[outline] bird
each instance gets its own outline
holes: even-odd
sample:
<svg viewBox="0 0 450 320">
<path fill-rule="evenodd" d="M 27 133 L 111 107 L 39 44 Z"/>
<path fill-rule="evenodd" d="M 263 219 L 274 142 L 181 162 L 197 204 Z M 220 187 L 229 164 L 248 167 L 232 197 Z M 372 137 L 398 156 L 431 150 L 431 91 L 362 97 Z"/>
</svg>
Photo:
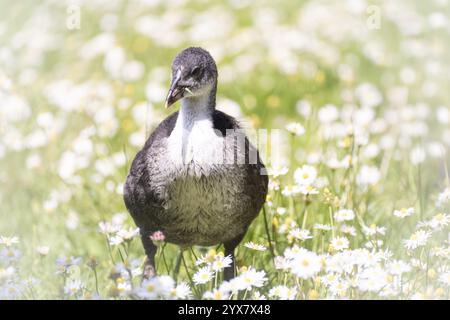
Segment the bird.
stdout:
<svg viewBox="0 0 450 320">
<path fill-rule="evenodd" d="M 136 155 L 132 163 L 124 185 L 124 202 L 140 233 L 141 240 L 146 256 L 143 268 L 143 279 L 156 276 L 155 257 L 157 247 L 148 235 L 161 231 L 166 242 L 178 245 L 183 250 L 195 246 L 205 246 L 223 245 L 225 256 L 230 256 L 232 261 L 230 267 L 224 269 L 224 280 L 230 280 L 236 276 L 235 249 L 243 239 L 251 223 L 258 215 L 266 200 L 268 185 L 268 178 L 265 167 L 256 148 L 249 140 L 238 121 L 231 116 L 216 109 L 216 97 L 218 78 L 218 71 L 215 61 L 209 52 L 199 47 L 189 47 L 178 53 L 172 62 L 171 82 L 165 103 L 167 109 L 179 100 L 182 106 L 162 121 L 150 135 L 143 147 Z"/>
</svg>

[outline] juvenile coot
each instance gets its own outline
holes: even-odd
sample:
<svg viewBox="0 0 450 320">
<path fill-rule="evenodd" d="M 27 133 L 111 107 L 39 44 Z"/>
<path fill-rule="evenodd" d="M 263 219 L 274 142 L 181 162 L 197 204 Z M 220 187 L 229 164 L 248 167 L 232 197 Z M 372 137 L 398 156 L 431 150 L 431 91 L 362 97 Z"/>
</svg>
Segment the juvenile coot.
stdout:
<svg viewBox="0 0 450 320">
<path fill-rule="evenodd" d="M 268 181 L 264 166 L 255 147 L 251 144 L 234 118 L 216 109 L 217 69 L 215 62 L 209 53 L 204 49 L 191 47 L 180 52 L 172 63 L 172 80 L 166 102 L 166 108 L 181 99 L 181 108 L 162 121 L 146 142 L 142 150 L 138 152 L 133 162 L 125 184 L 124 193 L 125 204 L 139 229 L 147 257 L 144 269 L 144 277 L 150 277 L 156 274 L 154 258 L 157 249 L 149 237 L 154 231 L 162 231 L 166 241 L 186 248 L 194 245 L 209 246 L 224 243 L 225 255 L 232 255 L 233 265 L 224 271 L 224 278 L 228 280 L 235 276 L 234 249 L 241 241 L 251 223 L 258 214 L 266 198 Z"/>
</svg>

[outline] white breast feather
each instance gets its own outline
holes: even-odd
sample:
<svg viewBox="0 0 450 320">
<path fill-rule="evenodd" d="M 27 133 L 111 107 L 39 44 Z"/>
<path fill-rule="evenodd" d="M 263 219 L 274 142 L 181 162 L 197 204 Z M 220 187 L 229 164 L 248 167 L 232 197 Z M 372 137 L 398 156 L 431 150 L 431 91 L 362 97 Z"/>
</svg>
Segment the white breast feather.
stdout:
<svg viewBox="0 0 450 320">
<path fill-rule="evenodd" d="M 174 164 L 179 166 L 191 163 L 201 167 L 206 170 L 211 166 L 219 165 L 223 162 L 224 154 L 224 139 L 215 132 L 211 119 L 197 120 L 189 129 L 177 125 L 168 139 L 168 145 L 167 145 L 170 158 Z"/>
</svg>

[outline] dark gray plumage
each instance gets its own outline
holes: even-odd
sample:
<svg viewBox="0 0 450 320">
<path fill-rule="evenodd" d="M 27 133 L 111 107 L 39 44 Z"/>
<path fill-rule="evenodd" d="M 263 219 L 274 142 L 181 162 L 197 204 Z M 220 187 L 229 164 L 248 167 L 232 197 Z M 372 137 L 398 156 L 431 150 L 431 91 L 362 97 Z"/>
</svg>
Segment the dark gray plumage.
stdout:
<svg viewBox="0 0 450 320">
<path fill-rule="evenodd" d="M 234 277 L 234 250 L 244 236 L 250 224 L 258 214 L 266 198 L 268 180 L 257 150 L 252 146 L 234 118 L 222 112 L 215 110 L 215 100 L 217 84 L 217 69 L 214 61 L 208 52 L 200 48 L 187 48 L 177 55 L 172 65 L 172 81 L 166 103 L 168 107 L 181 98 L 182 105 L 180 111 L 172 114 L 163 121 L 150 136 L 144 147 L 135 157 L 125 184 L 124 201 L 136 224 L 140 228 L 143 245 L 148 258 L 144 270 L 144 276 L 149 277 L 155 274 L 154 256 L 157 250 L 149 237 L 154 231 L 163 231 L 167 241 L 185 247 L 196 245 L 208 246 L 223 243 L 225 248 L 225 254 L 233 255 L 233 267 L 225 269 L 225 279 Z"/>
</svg>

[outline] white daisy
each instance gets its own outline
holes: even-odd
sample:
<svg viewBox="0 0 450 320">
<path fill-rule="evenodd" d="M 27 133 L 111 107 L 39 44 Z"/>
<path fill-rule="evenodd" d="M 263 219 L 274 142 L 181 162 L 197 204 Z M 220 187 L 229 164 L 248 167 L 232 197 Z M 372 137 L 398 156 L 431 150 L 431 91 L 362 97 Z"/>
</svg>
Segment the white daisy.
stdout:
<svg viewBox="0 0 450 320">
<path fill-rule="evenodd" d="M 371 226 L 365 226 L 365 224 L 362 228 L 363 231 L 366 236 L 373 236 L 377 234 L 385 235 L 386 229 L 385 227 L 378 227 L 377 225 L 373 224 L 369 225 Z"/>
<path fill-rule="evenodd" d="M 50 248 L 47 246 L 38 246 L 36 249 L 36 250 L 41 256 L 45 256 L 48 255 Z"/>
<path fill-rule="evenodd" d="M 247 248 L 258 251 L 265 251 L 267 249 L 264 245 L 260 244 L 257 244 L 251 241 L 246 243 L 243 245 Z"/>
<path fill-rule="evenodd" d="M 372 166 L 363 165 L 360 170 L 357 176 L 357 183 L 362 186 L 369 186 L 377 184 L 381 178 L 380 170 L 376 167 Z"/>
<path fill-rule="evenodd" d="M 275 166 L 268 168 L 268 175 L 272 176 L 274 178 L 281 176 L 286 175 L 289 170 L 289 168 L 284 166 Z"/>
<path fill-rule="evenodd" d="M 68 280 L 67 280 L 65 285 L 64 288 L 64 293 L 71 296 L 75 295 L 80 292 L 83 287 L 83 283 L 78 279 L 70 279 Z"/>
<path fill-rule="evenodd" d="M 294 122 L 287 124 L 286 127 L 287 130 L 297 136 L 300 136 L 304 134 L 305 132 L 305 128 L 299 123 Z"/>
<path fill-rule="evenodd" d="M 404 273 L 408 272 L 411 270 L 411 266 L 407 263 L 401 260 L 393 260 L 392 262 L 388 263 L 387 268 L 388 272 L 394 275 L 400 275 Z"/>
<path fill-rule="evenodd" d="M 322 224 L 316 223 L 313 227 L 314 229 L 324 231 L 328 231 L 332 230 L 331 226 L 327 224 Z"/>
<path fill-rule="evenodd" d="M 309 230 L 297 228 L 293 228 L 295 229 L 290 230 L 289 235 L 291 237 L 298 240 L 302 241 L 313 238 Z"/>
<path fill-rule="evenodd" d="M 267 300 L 266 296 L 262 294 L 258 291 L 255 291 L 252 297 L 252 300 L 262 301 Z"/>
<path fill-rule="evenodd" d="M 348 282 L 344 280 L 340 280 L 342 281 L 335 281 L 330 284 L 329 289 L 332 295 L 336 296 L 340 296 L 341 297 L 346 295 L 347 290 L 350 286 Z"/>
<path fill-rule="evenodd" d="M 203 294 L 203 298 L 205 299 L 220 300 L 226 300 L 230 298 L 231 290 L 230 284 L 228 281 L 224 281 L 219 287 L 219 289 L 215 288 L 211 291 L 207 291 Z"/>
<path fill-rule="evenodd" d="M 439 281 L 446 285 L 450 287 L 450 271 L 449 271 L 442 273 L 439 277 Z"/>
<path fill-rule="evenodd" d="M 400 218 L 404 218 L 413 214 L 414 214 L 415 210 L 415 209 L 411 207 L 409 208 L 402 208 L 398 210 L 394 210 L 393 215 Z"/>
<path fill-rule="evenodd" d="M 175 299 L 181 299 L 183 300 L 191 298 L 192 294 L 190 287 L 184 282 L 181 283 L 176 286 L 176 287 L 171 290 L 171 297 Z"/>
<path fill-rule="evenodd" d="M 319 257 L 316 253 L 309 251 L 305 249 L 301 248 L 301 250 L 296 254 L 294 259 L 290 263 L 290 267 L 292 272 L 298 277 L 303 279 L 307 279 L 312 277 L 318 273 L 321 269 L 321 261 Z"/>
<path fill-rule="evenodd" d="M 265 271 L 257 271 L 254 269 L 250 267 L 250 268 L 242 273 L 237 277 L 231 280 L 230 282 L 235 282 L 234 284 L 238 289 L 239 290 L 249 290 L 253 287 L 262 287 L 264 283 L 267 279 L 265 276 Z"/>
<path fill-rule="evenodd" d="M 432 229 L 439 229 L 446 226 L 450 223 L 450 214 L 440 213 L 436 215 L 430 220 L 429 224 Z"/>
<path fill-rule="evenodd" d="M 211 280 L 213 276 L 213 272 L 211 270 L 209 266 L 208 266 L 200 268 L 194 275 L 193 278 L 193 282 L 198 285 L 207 283 Z"/>
<path fill-rule="evenodd" d="M 331 246 L 333 249 L 334 250 L 338 251 L 342 250 L 350 248 L 349 247 L 349 242 L 347 238 L 345 237 L 336 237 L 331 240 Z"/>
<path fill-rule="evenodd" d="M 290 260 L 285 258 L 285 257 L 280 256 L 276 256 L 274 260 L 275 268 L 276 269 L 280 269 L 284 270 L 290 268 Z"/>
<path fill-rule="evenodd" d="M 171 299 L 175 298 L 184 299 L 182 296 L 188 298 L 190 294 L 190 290 L 185 284 L 181 283 L 179 287 L 175 288 L 175 281 L 169 276 L 160 276 L 147 279 L 145 279 L 141 284 L 137 290 L 135 291 L 136 295 L 142 299 L 153 300 L 159 298 Z M 186 290 L 189 290 L 189 294 L 188 294 Z"/>
<path fill-rule="evenodd" d="M 442 207 L 447 204 L 450 203 L 450 188 L 447 188 L 439 194 L 437 199 L 436 204 L 438 207 Z"/>
<path fill-rule="evenodd" d="M 341 209 L 334 213 L 334 219 L 339 222 L 345 221 L 349 221 L 354 219 L 355 217 L 354 211 L 350 209 Z"/>
<path fill-rule="evenodd" d="M 412 249 L 416 249 L 418 247 L 425 246 L 427 242 L 427 241 L 431 235 L 431 232 L 426 231 L 422 230 L 418 230 L 414 234 L 413 233 L 409 239 L 403 240 L 403 243 L 406 248 L 412 250 Z"/>
<path fill-rule="evenodd" d="M 356 228 L 352 226 L 344 224 L 342 226 L 341 224 L 340 230 L 342 233 L 352 235 L 350 236 L 355 236 L 357 235 Z"/>
<path fill-rule="evenodd" d="M 312 166 L 308 165 L 303 165 L 302 167 L 295 170 L 294 174 L 294 178 L 296 182 L 299 186 L 307 186 L 312 185 L 317 177 L 317 173 L 316 169 Z"/>
<path fill-rule="evenodd" d="M 218 272 L 228 267 L 232 264 L 232 259 L 230 255 L 226 256 L 225 257 L 221 255 L 217 255 L 215 259 L 212 263 L 211 267 L 213 271 Z"/>
<path fill-rule="evenodd" d="M 314 195 L 319 193 L 319 192 L 314 186 L 308 185 L 299 185 L 298 188 L 298 193 L 305 195 Z"/>
<path fill-rule="evenodd" d="M 117 236 L 122 238 L 123 240 L 128 241 L 139 235 L 139 228 L 132 228 L 124 229 L 126 228 L 122 228 L 117 232 Z"/>
<path fill-rule="evenodd" d="M 282 285 L 279 285 L 274 287 L 269 290 L 269 297 L 275 297 L 280 299 L 281 300 L 295 300 L 296 296 L 298 292 L 296 288 L 290 288 L 286 286 Z"/>
<path fill-rule="evenodd" d="M 151 300 L 158 298 L 159 288 L 160 285 L 157 277 L 152 277 L 154 278 L 146 279 L 141 283 L 140 288 L 136 290 L 136 294 L 142 299 L 146 299 Z"/>
<path fill-rule="evenodd" d="M 384 270 L 379 266 L 374 266 L 376 267 L 371 267 L 363 270 L 358 274 L 357 281 L 358 286 L 360 290 L 365 291 L 376 292 L 380 290 L 388 284 L 388 275 L 385 270 Z"/>
<path fill-rule="evenodd" d="M 12 237 L 0 236 L 0 244 L 2 244 L 8 247 L 12 246 L 14 244 L 18 244 L 19 242 L 19 238 L 15 236 Z"/>
</svg>

